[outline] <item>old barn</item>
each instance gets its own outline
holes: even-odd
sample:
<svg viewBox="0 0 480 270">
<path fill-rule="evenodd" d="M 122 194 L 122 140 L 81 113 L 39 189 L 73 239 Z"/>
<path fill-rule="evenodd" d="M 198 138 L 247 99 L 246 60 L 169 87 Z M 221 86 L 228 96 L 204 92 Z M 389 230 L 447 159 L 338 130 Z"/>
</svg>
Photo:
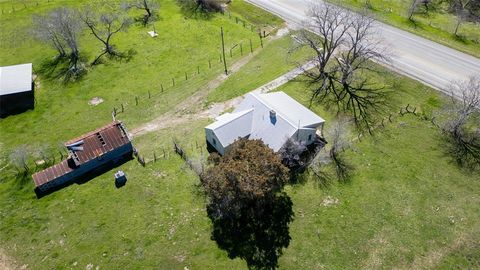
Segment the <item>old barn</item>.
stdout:
<svg viewBox="0 0 480 270">
<path fill-rule="evenodd" d="M 131 158 L 133 153 L 133 148 L 131 140 L 125 127 L 121 121 L 115 121 L 103 127 L 71 140 L 65 143 L 68 153 L 68 158 L 53 166 L 32 175 L 36 191 L 41 193 L 76 180 L 88 174 L 107 168 L 115 166 L 119 161 Z"/>
<path fill-rule="evenodd" d="M 16 65 L 0 67 L 0 117 L 5 117 L 9 115 L 17 114 L 34 108 L 34 84 L 32 80 L 32 63 Z"/>
</svg>

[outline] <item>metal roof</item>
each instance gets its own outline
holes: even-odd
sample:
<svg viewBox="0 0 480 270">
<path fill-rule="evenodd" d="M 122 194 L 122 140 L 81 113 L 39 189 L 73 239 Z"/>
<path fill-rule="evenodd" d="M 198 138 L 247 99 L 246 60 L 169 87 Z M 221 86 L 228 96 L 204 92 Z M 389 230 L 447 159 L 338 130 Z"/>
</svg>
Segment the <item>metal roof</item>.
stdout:
<svg viewBox="0 0 480 270">
<path fill-rule="evenodd" d="M 29 64 L 24 64 L 8 66 L 0 67 L 0 95 L 5 95 L 23 92 L 30 91 L 32 90 L 32 63 L 27 63 Z"/>
<path fill-rule="evenodd" d="M 276 92 L 264 94 L 256 94 L 257 98 L 264 102 L 270 108 L 281 114 L 285 118 L 292 123 L 297 127 L 304 127 L 317 126 L 326 121 L 320 117 L 304 106 L 297 101 L 286 94 L 280 91 L 281 92 Z"/>
<path fill-rule="evenodd" d="M 73 144 L 80 143 L 79 146 L 82 150 L 71 149 L 70 152 L 74 157 L 76 164 L 81 165 L 104 154 L 130 142 L 126 131 L 120 121 L 114 121 L 108 125 L 71 140 L 65 143 L 66 147 Z"/>
<path fill-rule="evenodd" d="M 131 142 L 128 134 L 121 121 L 115 121 L 103 127 L 66 142 L 65 145 L 69 150 L 70 155 L 69 159 L 65 160 L 60 163 L 32 175 L 32 177 L 37 187 L 55 179 L 74 170 L 77 167 L 87 162 L 124 145 Z M 73 143 L 76 147 L 71 147 Z M 68 160 L 72 161 L 69 164 Z"/>
<path fill-rule="evenodd" d="M 237 108 L 231 113 L 225 114 L 216 119 L 218 120 L 205 128 L 213 130 L 222 145 L 226 147 L 240 137 L 245 137 L 249 135 L 249 139 L 260 139 L 273 150 L 277 151 L 283 146 L 287 139 L 292 137 L 300 128 L 315 128 L 325 122 L 324 120 L 283 92 L 276 92 L 267 94 L 249 93 Z"/>
<path fill-rule="evenodd" d="M 221 144 L 226 146 L 232 143 L 240 137 L 245 137 L 250 134 L 252 129 L 252 125 L 253 109 L 246 110 L 234 113 L 227 113 L 220 116 L 216 118 L 217 121 L 207 126 L 206 129 L 209 129 L 213 131 Z"/>
</svg>

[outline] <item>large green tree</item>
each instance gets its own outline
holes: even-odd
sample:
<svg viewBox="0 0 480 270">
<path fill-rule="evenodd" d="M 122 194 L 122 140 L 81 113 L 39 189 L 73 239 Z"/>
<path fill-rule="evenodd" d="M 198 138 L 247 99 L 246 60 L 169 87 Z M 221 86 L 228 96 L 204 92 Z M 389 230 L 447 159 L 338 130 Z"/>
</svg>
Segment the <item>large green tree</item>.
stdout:
<svg viewBox="0 0 480 270">
<path fill-rule="evenodd" d="M 217 165 L 207 170 L 202 177 L 202 183 L 208 197 L 207 212 L 213 224 L 212 239 L 216 241 L 219 247 L 227 251 L 230 258 L 240 257 L 246 261 L 249 268 L 262 269 L 271 269 L 276 267 L 278 263 L 278 258 L 282 253 L 282 249 L 288 247 L 290 239 L 288 225 L 293 219 L 292 202 L 283 189 L 289 178 L 289 170 L 282 164 L 280 156 L 275 153 L 260 140 L 252 140 L 240 139 L 234 143 Z"/>
</svg>

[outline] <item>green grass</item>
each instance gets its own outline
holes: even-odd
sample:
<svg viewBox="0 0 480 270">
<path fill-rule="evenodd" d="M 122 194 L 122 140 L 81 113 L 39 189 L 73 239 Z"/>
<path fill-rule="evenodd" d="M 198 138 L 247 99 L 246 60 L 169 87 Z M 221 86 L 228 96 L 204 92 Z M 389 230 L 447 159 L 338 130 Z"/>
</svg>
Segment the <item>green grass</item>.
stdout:
<svg viewBox="0 0 480 270">
<path fill-rule="evenodd" d="M 229 11 L 233 12 L 240 15 L 244 19 L 254 24 L 258 27 L 262 28 L 267 27 L 274 27 L 279 28 L 284 24 L 283 20 L 276 16 L 270 13 L 245 2 L 244 0 L 236 0 L 231 2 L 229 6 Z"/>
<path fill-rule="evenodd" d="M 286 189 L 292 198 L 296 217 L 290 229 L 292 240 L 291 245 L 280 260 L 281 266 L 286 269 L 390 269 L 394 268 L 409 269 L 470 269 L 478 267 L 480 227 L 478 223 L 480 212 L 476 206 L 480 201 L 480 177 L 477 173 L 459 169 L 454 161 L 443 151 L 441 134 L 430 122 L 411 115 L 400 117 L 398 113 L 400 107 L 409 104 L 428 115 L 447 101 L 443 95 L 415 81 L 388 72 L 375 78 L 393 86 L 388 113 L 394 114 L 393 123 L 377 129 L 374 135 L 354 144 L 345 157 L 355 168 L 351 181 L 344 184 L 331 180 L 326 188 L 322 188 L 316 179 L 310 175 L 306 175 L 306 183 L 291 186 Z M 280 89 L 304 104 L 308 104 L 308 95 L 302 82 L 290 82 Z M 326 127 L 335 117 L 334 112 L 315 103 L 311 109 L 327 120 Z M 322 202 L 329 197 L 338 199 L 338 205 L 326 206 Z M 327 171 L 332 172 L 327 166 Z"/>
<path fill-rule="evenodd" d="M 463 23 L 458 32 L 459 38 L 453 34 L 457 20 L 455 16 L 447 12 L 445 6 L 440 7 L 437 11 L 431 11 L 428 15 L 421 12 L 416 13 L 413 17 L 415 24 L 408 20 L 407 12 L 412 1 L 402 0 L 389 1 L 381 0 L 369 0 L 371 7 L 370 11 L 379 19 L 394 26 L 408 31 L 453 48 L 467 53 L 480 58 L 480 24 L 468 23 Z M 344 6 L 356 10 L 364 10 L 366 0 L 329 0 L 330 2 Z"/>
<path fill-rule="evenodd" d="M 478 269 L 480 230 L 479 224 L 480 180 L 478 174 L 462 170 L 443 152 L 441 135 L 429 122 L 407 115 L 403 117 L 396 116 L 392 123 L 354 144 L 345 157 L 356 169 L 351 181 L 343 184 L 333 181 L 324 189 L 307 174 L 305 182 L 286 187 L 294 205 L 295 219 L 290 227 L 291 244 L 280 259 L 280 269 L 378 269 L 405 268 Z M 120 189 L 114 189 L 113 170 L 82 185 L 72 185 L 39 200 L 35 198 L 31 179 L 23 183 L 15 178 L 10 167 L 4 168 L 4 160 L 0 163 L 0 246 L 21 265 L 26 264 L 33 269 L 83 269 L 89 264 L 105 269 L 244 269 L 247 265 L 239 259 L 231 260 L 210 238 L 211 224 L 205 212 L 204 199 L 198 189 L 198 179 L 172 151 L 172 141 L 175 137 L 189 154 L 199 156 L 205 153 L 203 127 L 209 122 L 202 120 L 135 138 L 134 143 L 146 160 L 151 160 L 154 152 L 160 157 L 166 151 L 167 157 L 148 163 L 145 169 L 132 159 L 118 168 L 127 172 L 128 184 Z M 214 40 L 199 41 L 203 35 L 217 35 L 218 25 L 229 25 L 239 32 L 232 36 L 249 38 L 250 32 L 223 17 L 217 17 L 207 23 L 183 22 L 174 4 L 164 3 L 165 12 L 170 14 L 156 24 L 158 30 L 161 23 L 176 35 L 178 31 L 188 29 L 201 34 L 180 36 L 187 44 L 177 50 L 193 50 L 190 57 L 167 50 L 173 43 L 160 43 L 161 39 L 142 39 L 144 28 L 131 28 L 128 33 L 138 37 L 136 48 L 139 52 L 130 63 L 109 62 L 90 71 L 81 82 L 65 86 L 55 81 L 42 81 L 37 98 L 41 101 L 35 111 L 0 120 L 0 139 L 4 152 L 18 144 L 54 143 L 68 139 L 108 121 L 111 108 L 127 96 L 130 100 L 125 113 L 119 115 L 132 127 L 154 117 L 194 93 L 199 86 L 221 72 L 221 67 L 168 90 L 163 95 L 147 101 L 146 90 L 152 89 L 151 74 L 181 74 L 180 66 L 197 64 L 209 58 L 186 45 L 195 42 L 207 42 L 203 51 L 209 52 L 207 44 L 216 44 Z M 281 56 L 290 41 L 285 38 L 273 42 L 239 72 L 242 81 L 234 75 L 211 96 L 216 100 L 223 100 L 260 86 L 293 67 Z M 445 103 L 445 97 L 420 83 L 386 71 L 383 75 L 372 75 L 374 80 L 381 80 L 392 87 L 389 111 L 395 114 L 402 105 L 411 104 L 427 114 Z M 9 45 L 0 45 L 0 64 L 12 63 L 17 58 L 23 61 L 41 62 L 45 48 L 31 41 L 15 49 Z M 303 104 L 308 104 L 308 92 L 302 82 L 291 82 L 280 88 Z M 311 108 L 328 121 L 326 127 L 335 117 L 334 112 L 316 104 Z M 107 101 L 96 107 L 88 107 L 87 102 L 92 96 L 100 96 Z M 137 93 L 141 98 L 142 110 L 136 108 L 132 99 Z M 338 199 L 338 204 L 325 206 L 324 201 L 328 196 Z M 118 41 L 127 49 L 129 44 L 126 36 Z"/>
<path fill-rule="evenodd" d="M 312 54 L 305 48 L 299 50 L 291 51 L 294 45 L 290 33 L 267 44 L 261 54 L 256 55 L 243 69 L 232 75 L 220 86 L 209 94 L 208 98 L 208 102 L 221 102 L 244 94 L 256 88 L 277 78 L 287 72 L 306 62 Z"/>
<path fill-rule="evenodd" d="M 124 104 L 125 113 L 118 116 L 131 129 L 171 109 L 177 104 L 197 91 L 203 86 L 222 72 L 222 65 L 219 60 L 221 44 L 219 35 L 220 27 L 224 26 L 227 49 L 238 43 L 248 44 L 252 38 L 254 48 L 261 47 L 257 34 L 239 24 L 225 15 L 216 15 L 210 20 L 198 20 L 185 18 L 174 1 L 161 1 L 160 19 L 154 23 L 159 36 L 153 39 L 146 33 L 151 27 L 145 28 L 139 25 L 132 25 L 126 33 L 121 33 L 112 41 L 121 50 L 135 49 L 137 53 L 130 62 L 108 61 L 104 64 L 89 68 L 88 73 L 79 81 L 65 85 L 59 80 L 47 77 L 39 71 L 43 62 L 54 57 L 54 52 L 47 46 L 39 43 L 29 35 L 32 13 L 45 13 L 56 5 L 80 5 L 75 1 L 67 1 L 41 2 L 39 6 L 31 7 L 3 16 L 0 21 L 2 25 L 0 49 L 0 66 L 33 61 L 34 70 L 41 75 L 37 81 L 39 85 L 36 90 L 36 105 L 34 110 L 0 120 L 0 137 L 3 147 L 0 152 L 4 155 L 20 144 L 38 145 L 45 144 L 55 145 L 71 137 L 102 125 L 111 120 L 112 107 L 120 108 Z M 86 31 L 80 40 L 80 49 L 91 62 L 102 46 Z M 103 103 L 94 107 L 87 102 L 94 97 L 105 99 Z M 228 66 L 241 57 L 237 48 L 232 58 L 228 56 L 227 62 Z M 136 106 L 135 97 L 138 97 L 140 105 Z M 172 86 L 172 78 L 175 78 L 175 87 Z M 213 68 L 208 68 L 210 59 Z M 186 72 L 189 80 L 184 80 Z M 160 92 L 163 84 L 164 91 Z"/>
</svg>

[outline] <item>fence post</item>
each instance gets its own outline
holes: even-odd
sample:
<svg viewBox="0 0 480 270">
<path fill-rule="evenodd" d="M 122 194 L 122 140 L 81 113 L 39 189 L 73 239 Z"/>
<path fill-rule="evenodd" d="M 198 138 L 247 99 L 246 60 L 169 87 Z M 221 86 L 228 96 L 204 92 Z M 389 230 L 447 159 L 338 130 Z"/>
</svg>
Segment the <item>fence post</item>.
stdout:
<svg viewBox="0 0 480 270">
<path fill-rule="evenodd" d="M 121 108 L 123 114 L 124 111 L 124 107 L 123 103 L 121 103 Z"/>
<path fill-rule="evenodd" d="M 175 86 L 175 80 L 176 79 L 172 78 L 172 85 Z"/>
<path fill-rule="evenodd" d="M 149 90 L 148 91 L 148 98 L 150 99 L 151 98 L 151 94 Z"/>
<path fill-rule="evenodd" d="M 253 53 L 253 48 L 252 41 L 253 40 L 249 39 L 250 49 L 251 53 Z"/>
<path fill-rule="evenodd" d="M 138 96 L 135 96 L 135 100 L 137 106 L 138 104 Z"/>
<path fill-rule="evenodd" d="M 163 94 L 164 89 L 163 84 L 161 84 L 161 91 Z"/>
<path fill-rule="evenodd" d="M 200 68 L 201 67 L 197 66 L 197 74 L 200 74 Z"/>
<path fill-rule="evenodd" d="M 211 60 L 208 60 L 209 66 L 209 70 L 211 67 Z"/>
<path fill-rule="evenodd" d="M 188 76 L 186 71 L 185 74 L 185 80 L 188 80 Z"/>
<path fill-rule="evenodd" d="M 240 48 L 241 56 L 243 56 L 243 46 L 241 42 L 240 44 Z"/>
</svg>

